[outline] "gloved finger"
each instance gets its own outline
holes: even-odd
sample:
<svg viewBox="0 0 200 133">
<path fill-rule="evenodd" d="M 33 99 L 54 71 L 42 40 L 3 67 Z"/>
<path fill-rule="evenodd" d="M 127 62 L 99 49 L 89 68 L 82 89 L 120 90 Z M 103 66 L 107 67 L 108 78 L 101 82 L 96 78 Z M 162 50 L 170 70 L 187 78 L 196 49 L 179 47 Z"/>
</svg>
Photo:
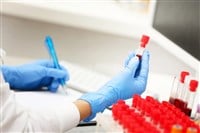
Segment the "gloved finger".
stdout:
<svg viewBox="0 0 200 133">
<path fill-rule="evenodd" d="M 53 77 L 55 79 L 65 79 L 67 82 L 69 79 L 69 75 L 67 71 L 57 69 L 53 68 L 45 68 L 46 76 L 51 77 Z"/>
<path fill-rule="evenodd" d="M 53 82 L 48 86 L 48 90 L 52 92 L 56 92 L 60 84 L 58 80 L 53 80 Z"/>
<path fill-rule="evenodd" d="M 54 65 L 53 61 L 49 60 L 40 60 L 36 62 L 38 65 L 46 66 L 48 68 L 55 68 Z M 67 76 L 66 75 L 63 79 L 66 81 L 68 81 L 70 77 L 69 78 L 69 73 L 65 67 L 61 65 L 60 66 L 61 70 L 65 71 Z M 58 69 L 57 68 L 57 70 L 58 70 Z M 54 78 L 55 78 L 55 77 L 54 76 Z M 58 76 L 58 78 L 59 78 L 59 77 Z"/>
<path fill-rule="evenodd" d="M 124 67 L 128 67 L 126 66 L 128 65 L 130 60 L 131 60 L 131 58 L 135 56 L 135 52 L 131 52 L 125 60 L 124 65 Z"/>
<path fill-rule="evenodd" d="M 148 51 L 144 51 L 141 61 L 141 67 L 140 72 L 138 78 L 140 78 L 142 80 L 146 80 L 148 76 L 149 68 L 149 59 L 150 55 Z"/>
<path fill-rule="evenodd" d="M 42 60 L 38 60 L 32 63 L 39 65 L 49 68 L 55 68 L 54 65 L 53 61 L 52 60 L 40 59 Z M 69 73 L 65 67 L 61 65 L 60 66 L 61 70 L 66 71 L 67 75 L 68 75 L 68 79 L 65 80 L 69 80 Z"/>
<path fill-rule="evenodd" d="M 31 63 L 28 64 L 34 64 L 43 66 L 48 67 L 54 68 L 54 64 L 52 60 L 46 59 L 42 59 L 35 61 Z"/>
<path fill-rule="evenodd" d="M 61 70 L 65 71 L 67 75 L 64 79 L 66 81 L 68 81 L 70 78 L 69 72 L 68 72 L 67 68 L 61 65 L 60 64 Z"/>
<path fill-rule="evenodd" d="M 135 73 L 138 67 L 139 63 L 139 58 L 137 56 L 133 56 L 135 57 L 132 57 L 128 64 L 129 65 L 125 68 L 128 68 L 131 72 L 132 76 L 135 76 Z"/>
</svg>

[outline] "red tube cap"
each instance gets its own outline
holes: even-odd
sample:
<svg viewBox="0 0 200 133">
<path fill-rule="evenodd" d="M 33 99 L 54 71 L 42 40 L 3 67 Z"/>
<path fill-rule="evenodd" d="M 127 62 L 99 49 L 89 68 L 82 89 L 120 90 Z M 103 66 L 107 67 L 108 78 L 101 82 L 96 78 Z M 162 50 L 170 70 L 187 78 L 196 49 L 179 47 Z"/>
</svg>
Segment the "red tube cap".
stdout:
<svg viewBox="0 0 200 133">
<path fill-rule="evenodd" d="M 185 77 L 189 75 L 189 72 L 185 71 L 182 71 L 180 75 L 180 82 L 184 83 L 185 81 Z"/>
<path fill-rule="evenodd" d="M 190 85 L 189 83 L 190 88 L 190 91 L 195 92 L 198 86 L 198 81 L 196 80 L 190 80 Z"/>
<path fill-rule="evenodd" d="M 148 43 L 148 42 L 150 38 L 150 37 L 146 35 L 142 35 L 142 37 L 140 41 L 141 42 L 140 46 L 145 48 L 147 43 Z"/>
</svg>

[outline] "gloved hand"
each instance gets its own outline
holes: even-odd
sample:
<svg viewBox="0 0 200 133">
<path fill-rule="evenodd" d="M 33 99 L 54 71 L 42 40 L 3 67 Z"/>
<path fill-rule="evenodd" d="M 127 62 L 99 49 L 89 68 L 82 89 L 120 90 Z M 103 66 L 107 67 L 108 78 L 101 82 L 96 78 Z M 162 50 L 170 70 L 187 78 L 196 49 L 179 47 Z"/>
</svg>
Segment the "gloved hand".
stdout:
<svg viewBox="0 0 200 133">
<path fill-rule="evenodd" d="M 108 107 L 116 102 L 120 99 L 125 99 L 123 100 L 130 98 L 135 94 L 140 94 L 145 91 L 146 87 L 148 74 L 149 68 L 149 52 L 145 51 L 140 62 L 137 56 L 133 53 L 129 55 L 125 62 L 125 65 L 123 71 L 119 74 L 113 78 L 101 88 L 96 92 L 86 93 L 79 99 L 87 101 L 90 105 L 92 110 L 92 114 L 84 121 L 88 121 L 94 118 L 97 112 L 102 112 L 107 107 Z"/>
<path fill-rule="evenodd" d="M 12 66 L 4 66 L 4 65 L 1 67 L 2 71 L 5 81 L 9 83 L 11 88 L 17 90 L 38 90 L 42 88 L 40 87 L 48 87 L 48 90 L 52 92 L 56 92 L 59 85 L 60 84 L 58 80 L 61 79 L 65 79 L 63 80 L 68 81 L 69 79 L 69 74 L 66 69 L 65 70 L 62 66 L 62 70 L 55 69 L 54 66 L 53 62 L 49 60 L 39 60 L 32 63 L 26 64 L 19 66 L 14 67 Z"/>
</svg>

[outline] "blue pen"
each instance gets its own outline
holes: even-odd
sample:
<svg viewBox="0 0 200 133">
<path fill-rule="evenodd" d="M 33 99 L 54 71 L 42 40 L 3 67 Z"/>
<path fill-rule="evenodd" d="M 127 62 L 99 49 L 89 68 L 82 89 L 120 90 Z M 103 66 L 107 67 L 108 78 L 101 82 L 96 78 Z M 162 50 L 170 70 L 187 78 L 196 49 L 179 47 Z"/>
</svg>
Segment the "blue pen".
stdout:
<svg viewBox="0 0 200 133">
<path fill-rule="evenodd" d="M 60 67 L 56 52 L 54 46 L 52 39 L 50 36 L 46 36 L 45 40 L 45 44 L 48 50 L 49 54 L 51 57 L 53 61 L 54 65 L 54 67 L 61 70 L 61 67 Z M 64 79 L 59 79 L 59 80 L 60 83 L 65 90 L 66 86 Z"/>
</svg>

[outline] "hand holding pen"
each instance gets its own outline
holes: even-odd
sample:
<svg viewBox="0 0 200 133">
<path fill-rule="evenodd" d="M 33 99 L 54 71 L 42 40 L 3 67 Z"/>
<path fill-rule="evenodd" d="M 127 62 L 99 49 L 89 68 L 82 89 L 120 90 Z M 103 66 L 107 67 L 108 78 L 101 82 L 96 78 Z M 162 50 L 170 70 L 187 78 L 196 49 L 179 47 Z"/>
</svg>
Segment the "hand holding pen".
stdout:
<svg viewBox="0 0 200 133">
<path fill-rule="evenodd" d="M 54 66 L 56 69 L 60 69 L 61 70 L 62 69 L 59 63 L 58 59 L 54 46 L 52 39 L 50 36 L 46 36 L 45 40 L 45 44 L 49 53 L 50 56 L 53 61 L 54 65 Z M 59 81 L 62 86 L 62 87 L 64 90 L 65 92 L 66 87 L 65 80 L 63 79 L 59 79 Z"/>
</svg>

